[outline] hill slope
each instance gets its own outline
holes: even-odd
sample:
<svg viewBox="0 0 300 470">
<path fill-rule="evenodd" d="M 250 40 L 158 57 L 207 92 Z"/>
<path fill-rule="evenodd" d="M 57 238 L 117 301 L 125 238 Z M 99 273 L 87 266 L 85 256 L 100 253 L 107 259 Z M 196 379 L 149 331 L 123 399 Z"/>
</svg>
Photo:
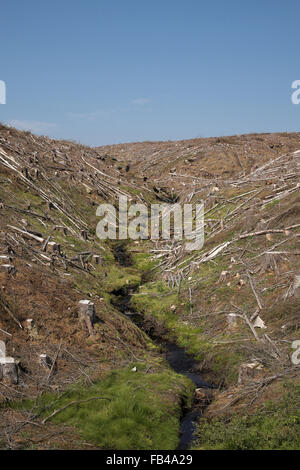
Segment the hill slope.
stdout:
<svg viewBox="0 0 300 470">
<path fill-rule="evenodd" d="M 245 416 L 245 409 L 256 416 L 266 398 L 277 401 L 282 393 L 282 382 L 291 379 L 293 388 L 298 382 L 300 368 L 291 362 L 291 343 L 299 338 L 299 289 L 296 282 L 300 273 L 299 241 L 300 231 L 300 134 L 277 134 L 251 135 L 172 142 L 151 142 L 91 148 L 66 141 L 57 141 L 0 126 L 0 277 L 0 339 L 6 343 L 7 354 L 19 360 L 19 385 L 1 384 L 0 395 L 4 404 L 0 412 L 3 429 L 8 427 L 9 439 L 3 433 L 2 448 L 27 448 L 34 442 L 43 448 L 63 447 L 68 448 L 99 446 L 103 448 L 154 448 L 158 442 L 166 448 L 175 448 L 178 437 L 181 399 L 192 400 L 192 387 L 188 381 L 170 371 L 158 348 L 145 334 L 174 341 L 194 356 L 202 373 L 220 387 L 206 413 L 208 421 L 200 421 L 200 447 L 218 446 L 215 420 L 232 419 L 233 414 Z M 201 251 L 187 253 L 181 242 L 165 241 L 155 243 L 150 240 L 121 244 L 98 240 L 95 231 L 97 222 L 96 209 L 100 203 L 109 202 L 116 204 L 120 195 L 127 195 L 131 202 L 205 202 L 205 244 Z M 38 441 L 34 428 L 25 422 L 48 416 L 60 394 L 78 382 L 84 385 L 83 390 L 74 392 L 77 400 L 85 397 L 91 383 L 96 383 L 96 394 L 108 394 L 112 404 L 99 402 L 99 414 L 108 413 L 110 426 L 122 412 L 115 410 L 129 397 L 140 409 L 124 415 L 124 420 L 111 429 L 111 442 L 100 433 L 96 441 L 90 440 L 89 418 L 79 420 L 79 414 L 62 414 L 54 424 L 47 420 L 45 436 L 54 425 L 65 432 L 65 440 Z M 92 336 L 79 319 L 78 302 L 85 298 L 95 303 L 97 319 Z M 32 401 L 23 408 L 7 406 L 7 400 L 35 397 L 43 392 L 50 392 L 50 399 L 37 407 Z M 138 314 L 138 327 L 117 309 L 120 298 L 131 294 L 127 308 Z M 124 428 L 131 435 L 139 425 L 141 441 L 124 440 Z M 44 353 L 49 356 L 53 366 L 45 369 L 39 365 L 39 355 Z M 116 382 L 123 391 L 118 399 L 110 374 L 118 370 Z M 151 409 L 158 412 L 152 418 L 145 407 L 150 391 L 153 398 Z M 133 381 L 129 389 L 131 368 L 137 366 L 139 386 Z M 21 438 L 16 421 L 22 422 L 30 438 Z M 148 379 L 151 375 L 156 393 L 149 389 Z M 156 426 L 171 416 L 168 427 Z M 68 390 L 61 407 L 72 399 Z M 75 426 L 79 434 L 74 440 L 71 426 Z M 216 441 L 212 443 L 210 433 L 213 428 Z M 135 388 L 141 386 L 145 391 L 136 393 Z M 28 319 L 33 319 L 32 328 L 28 328 Z M 292 406 L 287 418 L 296 412 Z M 225 440 L 220 429 L 220 443 Z M 129 254 L 120 258 L 120 251 Z M 293 426 L 300 426 L 298 417 Z"/>
</svg>

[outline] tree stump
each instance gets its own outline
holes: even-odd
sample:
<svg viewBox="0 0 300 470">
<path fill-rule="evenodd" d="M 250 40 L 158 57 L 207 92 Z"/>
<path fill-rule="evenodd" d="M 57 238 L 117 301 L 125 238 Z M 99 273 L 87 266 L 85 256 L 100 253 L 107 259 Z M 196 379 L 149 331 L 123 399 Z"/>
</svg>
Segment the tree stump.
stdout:
<svg viewBox="0 0 300 470">
<path fill-rule="evenodd" d="M 47 354 L 44 353 L 39 355 L 39 365 L 42 367 L 47 368 L 51 368 L 52 362 L 50 358 Z"/>
<path fill-rule="evenodd" d="M 6 346 L 5 342 L 1 340 L 0 343 L 0 358 L 5 358 L 6 356 Z"/>
<path fill-rule="evenodd" d="M 235 330 L 239 325 L 239 317 L 234 313 L 230 313 L 229 315 L 228 313 L 226 320 L 227 318 L 228 329 L 231 330 Z"/>
<path fill-rule="evenodd" d="M 0 264 L 0 270 L 3 271 L 4 271 L 9 274 L 15 274 L 16 272 L 16 267 L 14 265 L 10 264 Z"/>
<path fill-rule="evenodd" d="M 17 384 L 18 382 L 18 373 L 17 366 L 15 362 L 15 359 L 11 357 L 4 357 L 0 358 L 0 381 L 7 384 Z"/>
<path fill-rule="evenodd" d="M 93 258 L 94 263 L 98 265 L 99 264 L 101 259 L 100 255 L 93 255 L 92 260 Z"/>
<path fill-rule="evenodd" d="M 46 252 L 56 252 L 60 253 L 60 248 L 61 250 L 60 244 L 57 243 L 53 241 L 49 241 L 47 244 L 46 248 Z"/>
<path fill-rule="evenodd" d="M 238 384 L 244 384 L 251 381 L 256 380 L 262 377 L 263 373 L 262 374 L 263 365 L 257 362 L 252 362 L 254 363 L 242 363 L 240 366 L 238 380 Z"/>
<path fill-rule="evenodd" d="M 207 406 L 212 400 L 215 394 L 215 393 L 213 390 L 204 388 L 197 388 L 196 390 L 195 388 L 194 400 L 197 405 L 203 406 Z"/>
<path fill-rule="evenodd" d="M 30 318 L 31 319 L 27 319 L 25 322 L 25 325 L 27 326 L 25 326 L 27 330 L 32 330 L 32 329 L 34 326 L 34 320 Z"/>
<path fill-rule="evenodd" d="M 81 320 L 86 326 L 88 330 L 90 335 L 94 335 L 93 325 L 95 321 L 96 318 L 95 313 L 95 308 L 94 303 L 89 300 L 82 300 L 80 301 L 79 302 L 79 316 Z"/>
<path fill-rule="evenodd" d="M 0 255 L 0 262 L 12 263 L 12 257 L 11 257 L 7 255 Z"/>
<path fill-rule="evenodd" d="M 298 274 L 296 274 L 294 279 L 293 290 L 292 295 L 297 298 L 300 298 L 300 275 Z"/>
</svg>

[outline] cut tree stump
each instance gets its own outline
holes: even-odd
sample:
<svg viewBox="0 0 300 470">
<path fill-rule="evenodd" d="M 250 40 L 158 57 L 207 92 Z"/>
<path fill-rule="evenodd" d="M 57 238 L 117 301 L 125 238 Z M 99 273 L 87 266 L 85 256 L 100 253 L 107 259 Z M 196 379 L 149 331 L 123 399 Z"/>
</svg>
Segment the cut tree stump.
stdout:
<svg viewBox="0 0 300 470">
<path fill-rule="evenodd" d="M 230 313 L 229 315 L 228 313 L 226 320 L 227 318 L 228 329 L 233 330 L 235 330 L 239 325 L 239 317 L 234 313 Z"/>
<path fill-rule="evenodd" d="M 296 274 L 298 275 L 295 275 L 293 287 L 292 295 L 297 298 L 300 298 L 300 274 Z"/>
<path fill-rule="evenodd" d="M 251 363 L 242 363 L 240 366 L 238 380 L 238 384 L 244 384 L 250 381 L 256 380 L 262 377 L 263 373 L 262 374 L 263 365 L 257 362 L 253 362 Z"/>
<path fill-rule="evenodd" d="M 6 356 L 6 346 L 5 342 L 1 340 L 0 343 L 0 358 L 5 358 Z"/>
<path fill-rule="evenodd" d="M 47 244 L 46 248 L 46 252 L 60 252 L 60 244 L 57 243 L 53 241 L 49 241 Z"/>
<path fill-rule="evenodd" d="M 12 263 L 12 257 L 11 257 L 7 255 L 0 255 L 0 262 Z"/>
<path fill-rule="evenodd" d="M 100 255 L 93 255 L 93 256 L 92 258 L 94 263 L 98 265 L 100 263 L 101 259 Z"/>
<path fill-rule="evenodd" d="M 89 300 L 82 300 L 80 301 L 79 302 L 79 316 L 82 322 L 84 322 L 88 330 L 90 335 L 94 335 L 93 325 L 95 321 L 96 316 L 95 315 L 95 308 L 94 303 Z"/>
<path fill-rule="evenodd" d="M 18 382 L 18 373 L 17 366 L 15 362 L 15 359 L 11 357 L 4 357 L 0 358 L 0 381 L 7 384 L 17 384 Z"/>
<path fill-rule="evenodd" d="M 51 368 L 52 364 L 52 362 L 50 358 L 47 354 L 44 353 L 39 355 L 39 365 L 42 367 L 47 368 Z"/>
<path fill-rule="evenodd" d="M 3 271 L 7 272 L 9 274 L 14 273 L 12 274 L 16 273 L 16 267 L 14 265 L 8 264 L 0 264 L 0 270 Z"/>
</svg>

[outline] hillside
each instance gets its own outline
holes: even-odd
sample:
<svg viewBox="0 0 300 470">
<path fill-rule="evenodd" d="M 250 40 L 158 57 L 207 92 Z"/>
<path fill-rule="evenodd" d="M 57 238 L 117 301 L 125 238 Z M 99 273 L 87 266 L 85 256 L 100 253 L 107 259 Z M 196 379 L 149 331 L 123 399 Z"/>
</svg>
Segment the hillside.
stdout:
<svg viewBox="0 0 300 470">
<path fill-rule="evenodd" d="M 300 339 L 300 297 L 299 286 L 300 264 L 300 134 L 259 134 L 169 142 L 145 142 L 93 148 L 67 141 L 57 141 L 0 125 L 0 339 L 6 345 L 6 355 L 15 359 L 18 371 L 18 383 L 0 380 L 0 447 L 4 449 L 98 448 L 103 449 L 174 449 L 178 445 L 182 412 L 198 409 L 203 415 L 198 422 L 196 448 L 299 448 L 299 367 L 291 362 L 292 342 Z M 181 241 L 102 241 L 96 235 L 96 208 L 103 202 L 118 203 L 119 195 L 126 195 L 131 202 L 205 202 L 205 242 L 202 251 L 186 252 Z M 215 386 L 209 397 L 187 377 L 171 367 L 165 349 L 167 344 L 176 344 L 193 357 L 193 371 Z M 95 305 L 95 321 L 91 328 L 80 319 L 79 300 L 90 300 Z M 41 362 L 44 353 L 49 364 Z M 232 431 L 226 435 L 226 426 Z"/>
</svg>

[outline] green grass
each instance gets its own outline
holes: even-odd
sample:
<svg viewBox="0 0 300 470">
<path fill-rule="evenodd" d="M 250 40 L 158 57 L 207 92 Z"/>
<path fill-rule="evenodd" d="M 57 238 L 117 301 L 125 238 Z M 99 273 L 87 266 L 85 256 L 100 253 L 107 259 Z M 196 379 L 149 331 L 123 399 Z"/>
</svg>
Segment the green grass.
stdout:
<svg viewBox="0 0 300 470">
<path fill-rule="evenodd" d="M 143 252 L 139 253 L 134 253 L 133 256 L 133 260 L 135 268 L 141 271 L 145 272 L 149 271 L 154 268 L 157 262 L 151 258 L 151 257 L 148 253 L 144 253 Z"/>
<path fill-rule="evenodd" d="M 255 414 L 246 414 L 234 416 L 229 422 L 226 418 L 207 420 L 201 420 L 198 426 L 198 431 L 199 439 L 194 449 L 237 450 L 299 450 L 300 446 L 300 412 L 299 408 L 300 388 L 300 384 L 293 384 L 289 383 L 285 385 L 283 395 L 278 403 L 270 402 L 265 403 Z"/>
<path fill-rule="evenodd" d="M 172 311 L 170 306 L 174 305 L 179 308 L 182 299 L 178 296 L 177 292 L 173 292 L 169 290 L 164 282 L 160 281 L 145 284 L 140 292 L 132 297 L 132 304 L 136 310 L 146 316 L 150 316 L 161 325 L 168 330 L 169 339 L 176 342 L 180 346 L 186 349 L 187 353 L 192 354 L 197 360 L 203 360 L 205 353 L 209 347 L 201 335 L 202 329 L 193 327 L 180 319 L 177 310 Z"/>
<path fill-rule="evenodd" d="M 141 275 L 135 269 L 131 268 L 123 268 L 115 264 L 108 267 L 107 271 L 108 275 L 103 281 L 103 286 L 106 292 L 110 292 L 120 289 L 125 286 L 131 285 L 132 286 L 138 286 L 141 281 Z"/>
<path fill-rule="evenodd" d="M 264 205 L 263 208 L 264 209 L 269 209 L 269 210 L 271 209 L 280 203 L 280 201 L 278 200 L 274 200 L 276 201 L 273 201 Z"/>
<path fill-rule="evenodd" d="M 126 370 L 117 370 L 111 373 L 105 378 L 96 382 L 93 386 L 87 387 L 77 385 L 65 393 L 60 399 L 53 394 L 45 394 L 40 398 L 37 406 L 38 410 L 43 410 L 42 417 L 44 418 L 72 401 L 80 401 L 95 397 L 106 397 L 112 400 L 96 400 L 85 403 L 70 406 L 52 418 L 52 423 L 70 425 L 77 428 L 83 439 L 104 449 L 116 449 L 120 450 L 133 449 L 175 449 L 178 443 L 182 400 L 187 403 L 191 402 L 193 391 L 193 384 L 186 378 L 166 368 L 154 373 L 145 373 L 145 365 L 133 364 Z M 27 401 L 22 403 L 21 408 L 29 409 L 34 403 Z M 137 372 L 130 371 L 134 365 L 138 368 Z"/>
</svg>

